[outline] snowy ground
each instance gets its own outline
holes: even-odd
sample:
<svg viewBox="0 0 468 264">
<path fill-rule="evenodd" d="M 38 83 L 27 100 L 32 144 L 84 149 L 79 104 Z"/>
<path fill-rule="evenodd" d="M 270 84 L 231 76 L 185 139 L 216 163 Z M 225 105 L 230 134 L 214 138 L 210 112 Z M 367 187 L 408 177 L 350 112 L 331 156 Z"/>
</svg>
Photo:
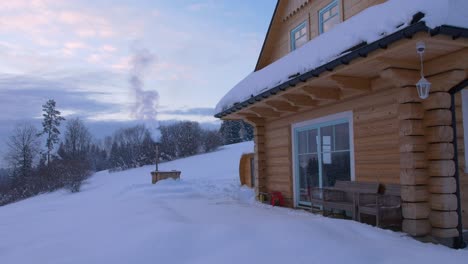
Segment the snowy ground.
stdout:
<svg viewBox="0 0 468 264">
<path fill-rule="evenodd" d="M 238 187 L 238 161 L 241 154 L 252 150 L 252 143 L 243 143 L 223 148 L 216 152 L 163 164 L 161 169 L 179 169 L 183 172 L 181 181 L 167 180 L 151 186 L 149 173 L 154 167 L 147 167 L 116 173 L 101 172 L 94 175 L 80 193 L 72 194 L 62 191 L 33 198 L 0 208 L 0 264 L 18 263 L 87 263 L 204 263 L 390 263 L 468 263 L 468 250 L 452 250 L 442 246 L 420 243 L 404 235 L 345 220 L 330 219 L 296 210 L 266 206 L 254 202 L 251 189 Z"/>
</svg>

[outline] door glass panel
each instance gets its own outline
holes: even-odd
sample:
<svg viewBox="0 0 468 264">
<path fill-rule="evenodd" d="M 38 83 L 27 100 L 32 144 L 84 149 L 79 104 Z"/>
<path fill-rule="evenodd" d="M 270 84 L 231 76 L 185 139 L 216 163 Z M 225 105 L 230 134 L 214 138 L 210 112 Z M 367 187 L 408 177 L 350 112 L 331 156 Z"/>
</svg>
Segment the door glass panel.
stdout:
<svg viewBox="0 0 468 264">
<path fill-rule="evenodd" d="M 336 180 L 347 181 L 351 181 L 350 164 L 350 151 L 345 151 L 343 152 L 333 152 L 329 154 L 323 153 L 323 155 L 331 155 L 331 162 L 332 163 L 328 164 L 324 162 L 322 164 L 322 183 L 323 187 L 327 187 L 335 185 Z"/>
<path fill-rule="evenodd" d="M 351 181 L 350 145 L 349 122 L 330 125 L 317 125 L 310 129 L 296 132 L 298 153 L 296 157 L 297 179 L 299 204 L 310 205 L 310 188 L 315 187 L 326 187 L 333 186 L 337 180 L 347 181 Z"/>
<path fill-rule="evenodd" d="M 334 130 L 334 126 L 327 126 L 321 128 L 320 131 L 322 143 L 322 152 L 326 152 L 328 153 L 333 150 L 334 143 L 333 134 Z"/>
<path fill-rule="evenodd" d="M 349 150 L 350 148 L 349 143 L 349 127 L 348 123 L 343 123 L 345 124 L 339 124 L 335 126 L 335 141 L 334 150 Z"/>
<path fill-rule="evenodd" d="M 310 201 L 309 194 L 312 187 L 319 187 L 319 181 L 318 154 L 305 154 L 303 155 L 299 155 L 299 203 L 304 204 L 308 204 Z"/>
<path fill-rule="evenodd" d="M 317 153 L 317 147 L 318 131 L 315 129 L 308 131 L 308 152 L 311 153 Z"/>
<path fill-rule="evenodd" d="M 303 154 L 307 153 L 307 131 L 303 131 L 298 133 L 298 150 L 299 154 Z"/>
</svg>

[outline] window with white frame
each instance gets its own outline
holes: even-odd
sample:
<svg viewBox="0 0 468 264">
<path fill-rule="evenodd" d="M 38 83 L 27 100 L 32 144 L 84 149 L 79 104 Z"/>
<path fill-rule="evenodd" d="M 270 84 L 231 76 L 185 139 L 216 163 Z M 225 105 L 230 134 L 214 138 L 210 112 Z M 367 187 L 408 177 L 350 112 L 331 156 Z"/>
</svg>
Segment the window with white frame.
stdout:
<svg viewBox="0 0 468 264">
<path fill-rule="evenodd" d="M 338 0 L 334 0 L 328 5 L 319 11 L 319 30 L 320 34 L 326 32 L 336 25 L 336 24 L 340 23 L 340 6 Z"/>
<path fill-rule="evenodd" d="M 464 138 L 464 143 L 465 169 L 465 173 L 468 173 L 468 90 L 466 87 L 462 92 L 461 97 L 462 95 L 462 112 L 463 118 Z"/>
<path fill-rule="evenodd" d="M 299 206 L 310 206 L 310 200 L 308 194 L 311 188 L 320 188 L 333 186 L 337 180 L 343 180 L 347 181 L 354 180 L 354 167 L 353 120 L 352 112 L 345 112 L 295 124 L 292 126 L 293 154 L 293 160 L 295 204 Z"/>
<path fill-rule="evenodd" d="M 307 27 L 307 21 L 304 21 L 290 32 L 290 36 L 291 42 L 290 47 L 291 45 L 291 51 L 292 51 L 300 47 L 305 44 L 308 40 Z"/>
</svg>

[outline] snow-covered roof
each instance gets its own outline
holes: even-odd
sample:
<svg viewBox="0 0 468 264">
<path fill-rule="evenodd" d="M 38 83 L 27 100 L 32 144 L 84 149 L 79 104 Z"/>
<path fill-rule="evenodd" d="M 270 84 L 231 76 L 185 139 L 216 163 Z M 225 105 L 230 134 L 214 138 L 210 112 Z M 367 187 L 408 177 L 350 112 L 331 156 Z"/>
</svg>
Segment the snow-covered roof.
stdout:
<svg viewBox="0 0 468 264">
<path fill-rule="evenodd" d="M 416 13 L 421 12 L 425 14 L 423 20 L 430 29 L 446 25 L 468 28 L 468 16 L 466 12 L 468 8 L 468 0 L 389 0 L 385 3 L 368 8 L 357 15 L 337 25 L 328 32 L 318 36 L 301 47 L 262 69 L 249 75 L 230 90 L 219 102 L 214 112 L 219 113 L 239 103 L 281 84 L 289 80 L 290 76 L 296 76 L 312 70 L 338 57 L 345 51 L 364 42 L 370 43 L 378 40 L 401 29 L 401 25 L 408 26 Z"/>
</svg>

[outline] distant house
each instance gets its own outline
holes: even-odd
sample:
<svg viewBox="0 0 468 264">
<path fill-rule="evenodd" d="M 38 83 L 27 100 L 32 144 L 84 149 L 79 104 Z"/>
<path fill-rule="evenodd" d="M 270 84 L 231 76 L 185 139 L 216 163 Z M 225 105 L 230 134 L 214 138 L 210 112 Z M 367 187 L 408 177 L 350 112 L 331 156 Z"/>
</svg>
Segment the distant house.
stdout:
<svg viewBox="0 0 468 264">
<path fill-rule="evenodd" d="M 467 1 L 461 0 L 280 0 L 277 4 L 254 72 L 241 81 L 218 103 L 216 117 L 226 120 L 242 119 L 255 126 L 255 184 L 257 193 L 279 191 L 285 196 L 287 207 L 306 208 L 311 205 L 305 195 L 306 181 L 317 187 L 332 186 L 336 180 L 367 181 L 402 184 L 403 231 L 415 236 L 430 235 L 441 238 L 458 237 L 463 225 L 468 228 L 468 179 L 466 147 L 468 140 L 464 140 L 468 131 L 468 93 L 467 89 L 468 41 Z M 429 97 L 424 100 L 424 88 L 419 95 L 416 84 L 421 78 L 421 62 L 416 47 L 421 41 L 426 45 L 423 56 L 424 76 L 431 84 Z"/>
</svg>

